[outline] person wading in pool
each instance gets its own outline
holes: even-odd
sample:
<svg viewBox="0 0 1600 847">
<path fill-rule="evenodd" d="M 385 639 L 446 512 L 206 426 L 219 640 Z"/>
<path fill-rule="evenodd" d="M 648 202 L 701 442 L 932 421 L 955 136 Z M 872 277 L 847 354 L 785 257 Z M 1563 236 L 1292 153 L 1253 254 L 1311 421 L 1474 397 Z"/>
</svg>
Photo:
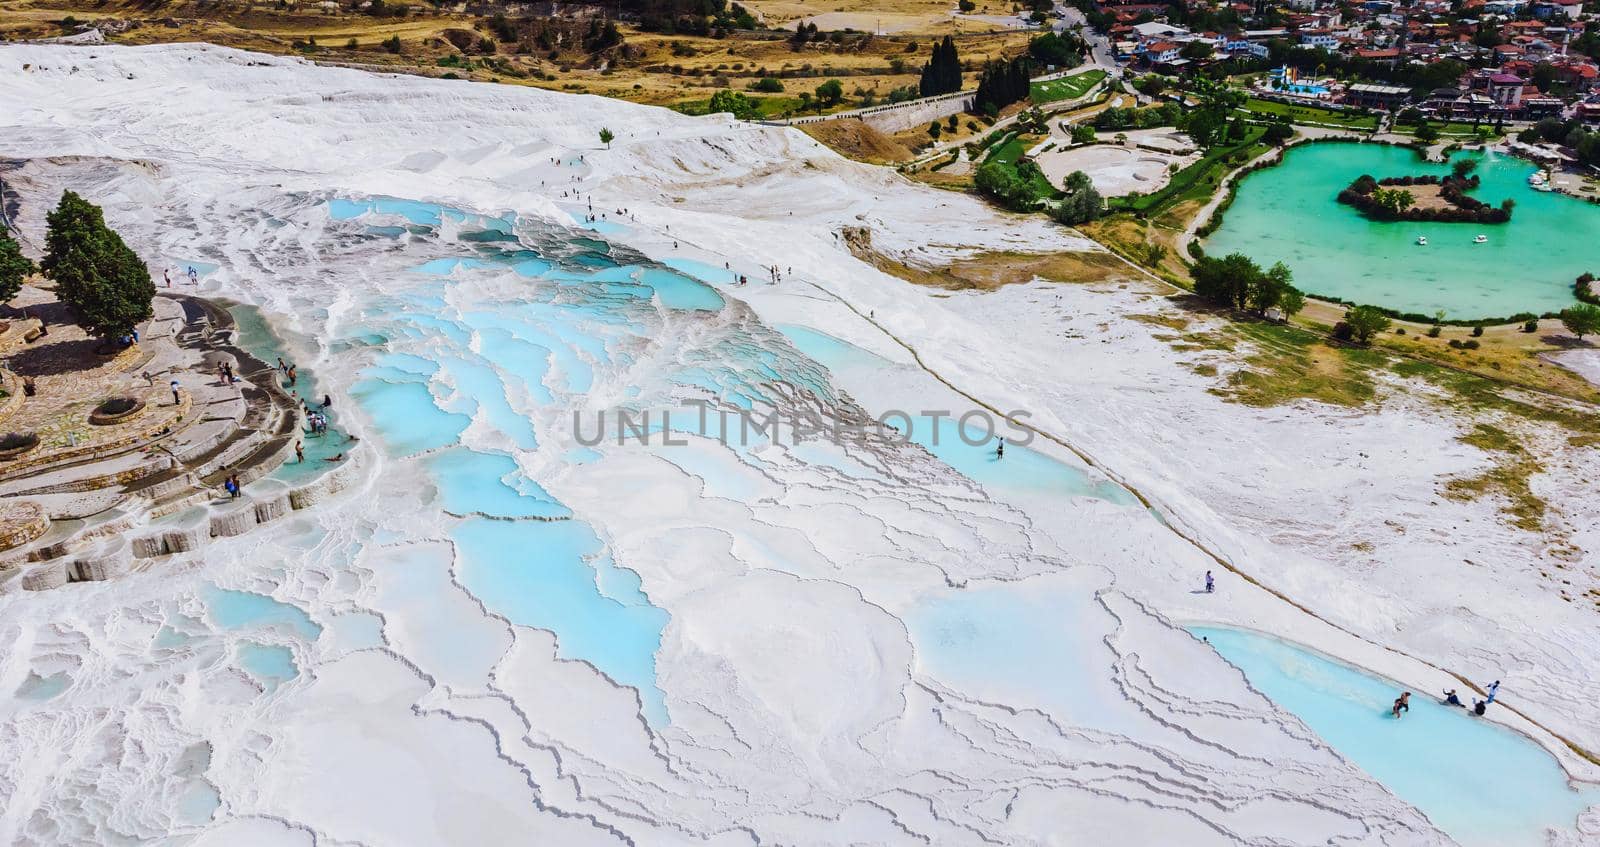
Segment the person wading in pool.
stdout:
<svg viewBox="0 0 1600 847">
<path fill-rule="evenodd" d="M 1392 714 L 1395 718 L 1399 718 L 1402 711 L 1409 711 L 1409 702 L 1410 692 L 1403 692 L 1400 696 L 1394 703 L 1392 707 Z"/>
<path fill-rule="evenodd" d="M 1444 692 L 1445 698 L 1443 704 L 1460 707 L 1466 707 L 1458 697 L 1456 690 L 1452 689 Z"/>
<path fill-rule="evenodd" d="M 1005 450 L 1005 441 L 1002 437 L 998 443 L 996 452 L 997 458 L 1003 458 Z"/>
</svg>

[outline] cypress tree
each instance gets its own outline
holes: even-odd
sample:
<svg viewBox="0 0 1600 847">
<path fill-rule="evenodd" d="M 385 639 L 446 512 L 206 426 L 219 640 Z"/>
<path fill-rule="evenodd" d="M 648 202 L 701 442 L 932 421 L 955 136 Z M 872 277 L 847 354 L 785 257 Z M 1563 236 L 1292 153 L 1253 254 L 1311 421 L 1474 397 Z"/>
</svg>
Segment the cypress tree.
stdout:
<svg viewBox="0 0 1600 847">
<path fill-rule="evenodd" d="M 21 251 L 20 245 L 12 238 L 7 230 L 0 228 L 0 303 L 10 301 L 20 290 L 23 280 L 34 271 L 34 265 Z"/>
<path fill-rule="evenodd" d="M 66 191 L 56 209 L 47 215 L 46 257 L 42 269 L 55 281 L 58 298 L 74 310 L 81 326 L 104 339 L 131 334 L 136 324 L 151 317 L 155 287 L 144 264 L 116 233 L 105 225 L 102 210 L 71 191 Z"/>
<path fill-rule="evenodd" d="M 919 91 L 922 96 L 930 96 L 957 91 L 961 89 L 961 66 L 953 39 L 948 34 L 942 41 L 934 46 L 928 63 L 923 67 L 919 84 Z"/>
</svg>

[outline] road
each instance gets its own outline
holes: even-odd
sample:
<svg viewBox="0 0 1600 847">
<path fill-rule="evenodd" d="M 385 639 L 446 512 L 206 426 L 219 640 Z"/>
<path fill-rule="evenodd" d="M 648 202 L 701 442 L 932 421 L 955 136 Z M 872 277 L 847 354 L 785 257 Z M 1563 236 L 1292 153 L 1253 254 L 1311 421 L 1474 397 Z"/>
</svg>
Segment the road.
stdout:
<svg viewBox="0 0 1600 847">
<path fill-rule="evenodd" d="M 1059 19 L 1055 27 L 1057 34 L 1078 27 L 1082 36 L 1090 48 L 1090 58 L 1094 65 L 1111 70 L 1116 70 L 1121 68 L 1115 59 L 1109 39 L 1105 35 L 1094 32 L 1088 26 L 1084 13 L 1077 9 L 1062 3 L 1057 3 L 1054 10 Z"/>
</svg>

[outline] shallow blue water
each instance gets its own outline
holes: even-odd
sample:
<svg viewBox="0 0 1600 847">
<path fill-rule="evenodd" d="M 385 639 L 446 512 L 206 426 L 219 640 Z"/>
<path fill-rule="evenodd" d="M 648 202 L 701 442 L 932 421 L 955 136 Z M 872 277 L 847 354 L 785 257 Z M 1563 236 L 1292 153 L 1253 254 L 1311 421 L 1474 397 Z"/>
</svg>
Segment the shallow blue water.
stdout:
<svg viewBox="0 0 1600 847">
<path fill-rule="evenodd" d="M 307 428 L 300 439 L 305 459 L 299 462 L 290 460 L 273 471 L 271 478 L 299 484 L 326 471 L 333 465 L 325 459 L 347 452 L 353 443 L 346 432 L 339 427 L 339 415 L 336 408 L 323 409 L 330 424 L 325 432 L 313 434 Z M 229 310 L 235 321 L 235 343 L 271 368 L 279 359 L 292 360 L 283 341 L 275 334 L 258 309 L 240 304 Z M 290 387 L 280 374 L 276 379 L 293 394 L 319 408 L 324 396 L 315 372 L 310 369 L 298 368 L 296 386 Z"/>
<path fill-rule="evenodd" d="M 1403 686 L 1269 636 L 1233 629 L 1191 626 L 1190 633 L 1206 638 L 1217 652 L 1242 670 L 1250 683 L 1283 708 L 1295 714 L 1320 737 L 1464 845 L 1543 845 L 1542 830 L 1546 825 L 1570 829 L 1581 810 L 1600 801 L 1600 788 L 1586 787 L 1581 793 L 1570 789 L 1565 774 L 1550 755 L 1526 737 L 1471 715 L 1467 709 L 1440 705 L 1440 692 L 1413 691 L 1410 711 L 1397 721 L 1388 712 Z M 1463 691 L 1463 701 L 1471 703 L 1469 693 Z"/>
<path fill-rule="evenodd" d="M 21 700 L 40 701 L 48 700 L 58 695 L 71 684 L 72 678 L 67 672 L 63 671 L 42 677 L 31 672 L 16 689 L 15 696 Z"/>
<path fill-rule="evenodd" d="M 438 406 L 427 385 L 402 371 L 379 368 L 370 368 L 363 372 L 368 375 L 352 387 L 351 393 L 373 419 L 374 426 L 390 451 L 398 455 L 411 455 L 455 444 L 472 419 L 466 415 L 445 411 Z"/>
<path fill-rule="evenodd" d="M 298 674 L 298 669 L 294 661 L 292 651 L 283 646 L 262 644 L 243 640 L 237 646 L 237 659 L 240 666 L 244 669 L 270 692 L 282 684 L 295 678 Z"/>
<path fill-rule="evenodd" d="M 662 260 L 665 265 L 707 283 L 720 284 L 731 284 L 736 281 L 737 275 L 734 271 L 707 263 L 690 259 L 673 257 Z"/>
<path fill-rule="evenodd" d="M 588 661 L 618 682 L 639 690 L 645 716 L 655 726 L 668 722 L 663 696 L 655 684 L 654 657 L 669 615 L 651 605 L 640 591 L 637 577 L 614 566 L 589 528 L 579 522 L 504 521 L 477 519 L 463 522 L 453 533 L 462 558 L 457 574 L 463 585 L 491 610 L 514 622 L 556 632 L 561 657 Z"/>
<path fill-rule="evenodd" d="M 479 452 L 463 448 L 452 448 L 428 457 L 428 467 L 440 485 L 443 507 L 454 514 L 477 514 L 508 519 L 534 517 L 571 517 L 571 511 L 558 502 L 535 482 L 522 474 L 515 461 L 510 456 Z"/>
<path fill-rule="evenodd" d="M 725 304 L 721 296 L 705 283 L 669 270 L 650 268 L 640 270 L 638 274 L 640 281 L 652 288 L 660 302 L 668 308 L 693 310 L 714 311 L 721 309 Z"/>
<path fill-rule="evenodd" d="M 212 618 L 218 626 L 228 630 L 236 630 L 251 627 L 281 627 L 309 641 L 315 641 L 321 634 L 321 628 L 300 608 L 257 593 L 211 587 L 204 592 L 203 597 Z"/>
</svg>

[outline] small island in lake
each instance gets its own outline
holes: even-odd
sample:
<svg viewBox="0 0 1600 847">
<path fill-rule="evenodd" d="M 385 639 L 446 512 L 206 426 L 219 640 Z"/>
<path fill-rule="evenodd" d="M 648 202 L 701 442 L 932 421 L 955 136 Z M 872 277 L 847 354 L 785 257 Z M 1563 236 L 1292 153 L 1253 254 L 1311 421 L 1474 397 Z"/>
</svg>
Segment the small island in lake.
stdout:
<svg viewBox="0 0 1600 847">
<path fill-rule="evenodd" d="M 1500 224 L 1509 222 L 1515 202 L 1508 198 L 1495 207 L 1467 195 L 1467 191 L 1476 189 L 1480 183 L 1479 177 L 1471 173 L 1477 163 L 1467 160 L 1457 163 L 1452 173 L 1444 176 L 1429 175 L 1390 177 L 1379 180 L 1364 174 L 1339 193 L 1337 201 L 1355 207 L 1367 216 L 1378 220 L 1459 223 Z"/>
</svg>

